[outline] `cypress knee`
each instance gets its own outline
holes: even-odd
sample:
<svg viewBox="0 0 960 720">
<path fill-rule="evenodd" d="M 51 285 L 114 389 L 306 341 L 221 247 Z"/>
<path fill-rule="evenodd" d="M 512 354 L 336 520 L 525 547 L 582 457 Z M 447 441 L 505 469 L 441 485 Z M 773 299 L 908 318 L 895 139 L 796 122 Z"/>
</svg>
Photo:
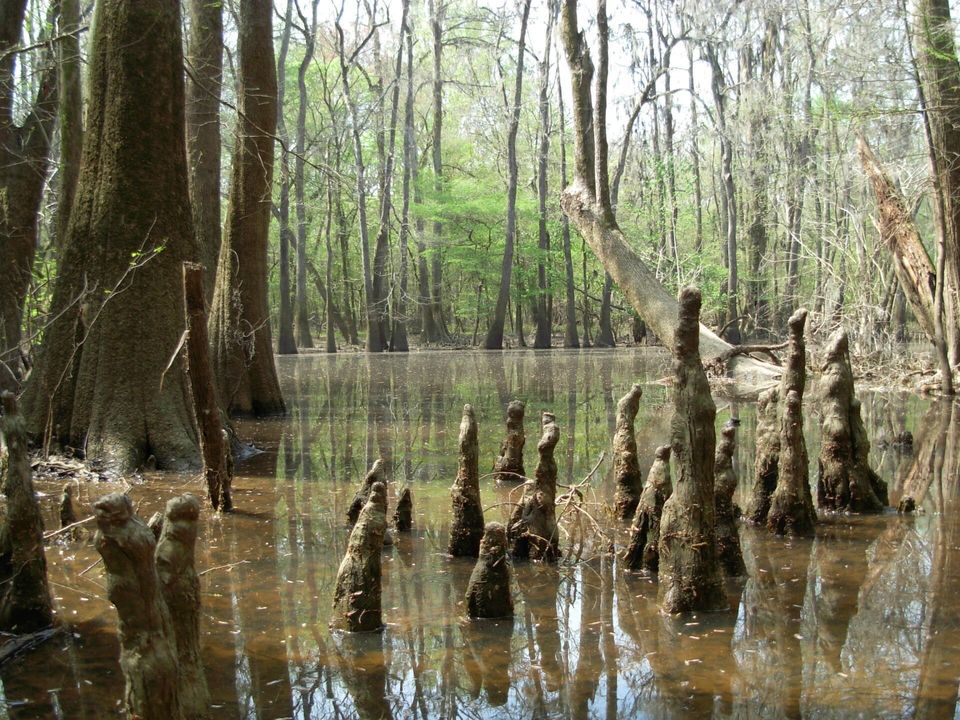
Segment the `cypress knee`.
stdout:
<svg viewBox="0 0 960 720">
<path fill-rule="evenodd" d="M 855 397 L 853 378 L 849 355 L 849 346 L 846 332 L 841 328 L 831 338 L 826 349 L 826 359 L 821 382 L 822 419 L 821 424 L 822 444 L 819 458 L 818 503 L 821 508 L 834 511 L 864 513 L 880 513 L 888 500 L 886 485 L 869 466 L 868 457 L 870 445 L 860 412 L 860 403 Z"/>
<path fill-rule="evenodd" d="M 723 569 L 728 576 L 735 577 L 745 575 L 746 571 L 736 522 L 739 511 L 732 500 L 738 484 L 738 479 L 733 467 L 733 455 L 735 447 L 735 426 L 727 423 L 722 430 L 722 438 L 717 448 L 715 459 L 715 499 L 716 527 L 719 559 Z"/>
<path fill-rule="evenodd" d="M 177 649 L 181 706 L 185 720 L 191 720 L 210 717 L 210 698 L 200 653 L 200 584 L 195 565 L 195 547 L 200 507 L 199 499 L 190 493 L 170 499 L 166 504 L 162 528 L 155 555 L 162 593 L 171 616 Z"/>
<path fill-rule="evenodd" d="M 74 524 L 78 521 L 73 504 L 73 484 L 69 482 L 63 485 L 59 506 L 60 528 L 65 528 Z M 73 528 L 69 533 L 70 539 L 77 539 L 80 528 Z"/>
<path fill-rule="evenodd" d="M 6 498 L 6 515 L 0 536 L 3 544 L 0 558 L 0 629 L 18 633 L 30 632 L 50 626 L 53 621 L 53 611 L 48 583 L 43 541 L 43 521 L 40 508 L 35 495 L 27 446 L 27 438 L 24 421 L 19 413 L 15 396 L 6 392 L 2 394 L 3 415 L 0 419 L 0 426 L 8 453 L 6 470 L 3 480 L 3 491 Z"/>
<path fill-rule="evenodd" d="M 156 541 L 152 532 L 135 514 L 129 497 L 119 493 L 111 493 L 99 499 L 94 505 L 98 530 L 94 544 L 102 557 L 107 574 L 107 595 L 117 609 L 119 635 L 121 650 L 120 665 L 125 681 L 125 707 L 128 715 L 146 720 L 165 720 L 182 717 L 176 644 L 171 617 L 160 590 L 160 582 L 155 561 Z"/>
<path fill-rule="evenodd" d="M 370 490 L 369 498 L 360 513 L 350 535 L 346 552 L 338 571 L 334 594 L 333 611 L 329 627 L 354 632 L 377 631 L 383 628 L 381 602 L 382 592 L 381 557 L 386 526 L 386 486 L 381 482 L 375 482 Z"/>
<path fill-rule="evenodd" d="M 511 573 L 507 550 L 508 546 L 506 531 L 503 525 L 497 522 L 491 522 L 486 525 L 480 547 L 479 558 L 471 575 L 466 595 L 468 613 L 471 618 L 491 619 L 509 617 L 513 616 L 513 602 L 511 588 Z"/>
<path fill-rule="evenodd" d="M 747 520 L 757 524 L 765 524 L 770 506 L 770 499 L 777 485 L 780 450 L 780 427 L 778 413 L 779 388 L 774 387 L 760 393 L 757 406 L 756 449 L 754 468 L 754 480 L 745 514 Z"/>
<path fill-rule="evenodd" d="M 635 437 L 635 419 L 638 412 L 642 389 L 639 384 L 634 384 L 629 392 L 620 399 L 617 406 L 616 429 L 613 441 L 613 473 L 616 487 L 615 496 L 615 511 L 618 519 L 628 519 L 633 517 L 640 499 L 643 483 L 639 463 L 637 445 Z"/>
<path fill-rule="evenodd" d="M 394 515 L 394 522 L 397 531 L 406 532 L 412 530 L 413 518 L 413 513 L 412 496 L 410 487 L 404 487 L 398 500 Z"/>
<path fill-rule="evenodd" d="M 507 433 L 501 446 L 500 453 L 494 464 L 493 471 L 494 479 L 499 482 L 520 482 L 524 480 L 525 472 L 523 457 L 523 450 L 525 443 L 525 437 L 523 425 L 525 402 L 514 400 L 509 403 L 507 409 Z"/>
<path fill-rule="evenodd" d="M 376 483 L 380 482 L 386 485 L 385 464 L 383 460 L 378 458 L 365 477 L 360 487 L 356 493 L 348 509 L 347 516 L 348 523 L 351 527 L 356 523 L 361 511 L 369 499 L 372 488 Z M 386 505 L 384 505 L 384 512 L 386 512 Z"/>
<path fill-rule="evenodd" d="M 522 500 L 513 513 L 509 529 L 509 535 L 512 542 L 512 550 L 514 558 L 539 560 L 550 562 L 556 561 L 560 555 L 555 503 L 556 493 L 557 465 L 553 454 L 559 439 L 559 431 L 552 413 L 544 412 L 541 417 L 542 436 L 538 444 L 539 459 L 534 480 L 526 483 Z"/>
<path fill-rule="evenodd" d="M 659 561 L 659 543 L 661 518 L 664 504 L 672 492 L 669 461 L 670 455 L 670 445 L 663 445 L 656 449 L 654 462 L 650 470 L 631 526 L 629 543 L 624 555 L 625 564 L 630 570 L 641 571 L 654 575 L 658 573 Z"/>
<path fill-rule="evenodd" d="M 484 532 L 484 521 L 479 488 L 479 459 L 478 430 L 472 406 L 468 404 L 464 406 L 459 436 L 459 467 L 457 477 L 451 489 L 453 519 L 451 526 L 448 552 L 455 557 L 477 557 Z"/>
<path fill-rule="evenodd" d="M 717 554 L 714 499 L 715 406 L 699 354 L 701 293 L 695 287 L 685 287 L 679 295 L 679 316 L 675 339 L 674 413 L 671 423 L 671 447 L 676 462 L 677 476 L 672 495 L 664 504 L 660 529 L 658 602 L 662 612 L 715 611 L 726 607 Z"/>
</svg>

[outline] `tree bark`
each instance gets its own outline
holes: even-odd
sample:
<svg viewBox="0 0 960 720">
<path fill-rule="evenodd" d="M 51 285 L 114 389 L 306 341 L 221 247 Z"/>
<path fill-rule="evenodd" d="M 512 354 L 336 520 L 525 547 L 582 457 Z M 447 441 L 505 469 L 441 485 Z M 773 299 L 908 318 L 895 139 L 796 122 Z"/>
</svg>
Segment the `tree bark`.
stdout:
<svg viewBox="0 0 960 720">
<path fill-rule="evenodd" d="M 572 256 L 570 222 L 566 214 L 562 214 L 562 236 L 565 272 L 565 321 L 564 348 L 580 348 L 580 343 L 577 328 L 573 261 Z M 557 90 L 559 106 L 560 145 L 561 177 L 562 186 L 566 187 L 568 183 L 565 124 L 566 125 L 561 82 L 558 75 Z"/>
<path fill-rule="evenodd" d="M 439 195 L 444 191 L 442 153 L 443 93 L 442 59 L 443 43 L 443 24 L 445 19 L 447 0 L 428 0 L 428 11 L 431 25 L 433 70 L 432 87 L 433 120 L 431 149 L 435 193 Z M 445 340 L 448 335 L 442 300 L 442 259 L 440 251 L 442 243 L 443 224 L 436 220 L 433 224 L 433 241 L 431 251 L 430 303 L 436 337 L 428 336 L 427 341 Z"/>
<path fill-rule="evenodd" d="M 190 174 L 190 198 L 198 246 L 198 257 L 204 268 L 204 286 L 207 303 L 212 300 L 221 241 L 221 205 L 220 201 L 221 159 L 220 105 L 223 69 L 223 20 L 221 3 L 208 0 L 188 0 L 189 32 L 187 52 L 186 109 L 188 165 Z"/>
<path fill-rule="evenodd" d="M 415 93 L 413 75 L 413 28 L 408 26 L 406 36 L 407 69 L 406 74 L 406 93 L 404 107 L 404 129 L 401 224 L 399 241 L 400 263 L 400 280 L 390 344 L 390 350 L 398 352 L 407 352 L 409 348 L 407 333 L 407 310 L 410 224 L 411 184 L 416 158 L 416 133 L 414 123 L 414 103 Z"/>
<path fill-rule="evenodd" d="M 61 250 L 64 241 L 76 191 L 83 146 L 83 103 L 81 82 L 80 23 L 80 0 L 60 0 L 59 47 L 59 118 L 60 150 L 58 203 L 55 242 Z"/>
<path fill-rule="evenodd" d="M 221 397 L 221 406 L 230 414 L 265 416 L 285 412 L 274 360 L 267 297 L 267 263 L 277 106 L 277 79 L 273 56 L 272 31 L 272 6 L 253 0 L 241 0 L 239 36 L 239 107 L 227 221 L 220 256 L 210 324 L 213 363 Z"/>
<path fill-rule="evenodd" d="M 43 346 L 23 400 L 32 435 L 84 448 L 89 458 L 99 457 L 122 472 L 134 470 L 153 454 L 159 469 L 184 469 L 198 466 L 199 456 L 186 379 L 179 367 L 168 373 L 168 360 L 177 352 L 184 321 L 181 286 L 181 262 L 197 257 L 189 200 L 184 118 L 183 63 L 178 5 L 156 0 L 132 3 L 108 0 L 97 6 L 89 78 L 88 133 L 68 235 L 52 302 L 55 317 L 46 330 Z"/>
<path fill-rule="evenodd" d="M 539 110 L 540 120 L 538 154 L 537 190 L 538 194 L 538 256 L 537 279 L 538 286 L 536 328 L 534 348 L 544 349 L 551 347 L 552 323 L 551 303 L 546 263 L 550 249 L 550 235 L 547 227 L 548 167 L 550 140 L 550 109 L 548 95 L 550 71 L 550 54 L 553 26 L 556 13 L 556 6 L 552 1 L 547 9 L 548 15 L 543 53 L 540 65 Z"/>
<path fill-rule="evenodd" d="M 297 242 L 290 227 L 290 190 L 292 183 L 290 163 L 290 141 L 285 119 L 286 68 L 292 25 L 293 0 L 287 0 L 280 46 L 276 61 L 277 67 L 276 133 L 281 145 L 279 195 L 276 211 L 279 223 L 279 309 L 277 317 L 278 338 L 277 351 L 280 355 L 298 354 L 294 333 L 294 326 L 290 276 L 290 247 Z"/>
<path fill-rule="evenodd" d="M 509 300 L 516 234 L 516 204 L 519 172 L 516 146 L 520 117 L 527 23 L 532 0 L 524 0 L 522 10 L 514 94 L 507 134 L 508 174 L 505 245 L 501 268 L 500 283 L 494 317 L 484 342 L 484 350 L 499 350 L 503 348 L 503 338 L 507 307 Z"/>
</svg>

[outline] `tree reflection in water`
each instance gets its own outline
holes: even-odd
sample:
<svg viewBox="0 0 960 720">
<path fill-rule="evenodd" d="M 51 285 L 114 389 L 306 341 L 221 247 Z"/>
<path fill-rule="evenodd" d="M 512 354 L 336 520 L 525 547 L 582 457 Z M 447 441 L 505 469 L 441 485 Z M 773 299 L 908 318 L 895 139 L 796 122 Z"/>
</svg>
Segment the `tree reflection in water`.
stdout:
<svg viewBox="0 0 960 720">
<path fill-rule="evenodd" d="M 653 449 L 668 436 L 665 388 L 654 382 L 669 373 L 669 356 L 649 351 L 619 350 L 541 353 L 413 353 L 408 356 L 301 356 L 279 360 L 291 414 L 285 419 L 238 422 L 239 431 L 266 451 L 237 464 L 236 515 L 203 518 L 198 550 L 203 596 L 203 652 L 217 718 L 446 718 L 793 717 L 954 716 L 960 679 L 960 413 L 953 403 L 934 404 L 912 397 L 861 393 L 869 432 L 879 440 L 909 429 L 916 438 L 912 454 L 875 441 L 872 459 L 890 483 L 893 502 L 911 493 L 924 512 L 915 516 L 825 517 L 815 541 L 787 541 L 748 527 L 740 528 L 750 578 L 727 586 L 732 611 L 710 616 L 664 618 L 656 611 L 656 581 L 624 572 L 586 519 L 568 512 L 563 540 L 578 564 L 516 566 L 514 623 L 466 622 L 462 595 L 473 563 L 446 558 L 450 484 L 456 472 L 457 427 L 464 402 L 474 405 L 480 428 L 480 473 L 489 472 L 501 438 L 506 401 L 527 399 L 529 418 L 552 409 L 563 432 L 561 483 L 579 482 L 609 447 L 615 400 L 636 380 L 645 384 L 636 431 L 645 474 Z M 74 632 L 1 669 L 9 717 L 98 718 L 122 696 L 113 610 L 106 600 L 98 567 L 80 575 L 97 557 L 87 541 L 51 545 L 47 553 L 60 616 L 72 623 Z M 398 534 L 383 558 L 385 632 L 361 637 L 332 636 L 327 629 L 334 576 L 347 539 L 342 513 L 370 459 L 386 458 L 391 468 L 390 506 L 403 482 L 413 485 L 414 532 Z M 129 490 L 141 515 L 148 516 L 194 478 L 157 474 Z M 742 403 L 737 458 L 741 505 L 750 473 L 754 406 Z M 506 520 L 510 489 L 481 478 L 482 499 L 488 520 Z M 607 457 L 594 478 L 587 502 L 611 502 Z M 39 481 L 49 527 L 54 525 L 59 483 Z M 812 411 L 805 432 L 814 464 L 820 441 Z M 79 488 L 83 502 L 117 487 Z"/>
</svg>

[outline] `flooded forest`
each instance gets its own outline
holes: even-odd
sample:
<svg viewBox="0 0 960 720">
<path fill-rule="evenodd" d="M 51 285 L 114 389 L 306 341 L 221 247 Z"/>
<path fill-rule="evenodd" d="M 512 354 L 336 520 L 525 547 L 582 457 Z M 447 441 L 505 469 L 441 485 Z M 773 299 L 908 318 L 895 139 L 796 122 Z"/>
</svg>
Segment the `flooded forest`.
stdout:
<svg viewBox="0 0 960 720">
<path fill-rule="evenodd" d="M 950 0 L 214 0 L 0 0 L 0 717 L 156 720 L 460 718 L 955 718 L 960 712 L 960 236 L 960 63 Z"/>
</svg>

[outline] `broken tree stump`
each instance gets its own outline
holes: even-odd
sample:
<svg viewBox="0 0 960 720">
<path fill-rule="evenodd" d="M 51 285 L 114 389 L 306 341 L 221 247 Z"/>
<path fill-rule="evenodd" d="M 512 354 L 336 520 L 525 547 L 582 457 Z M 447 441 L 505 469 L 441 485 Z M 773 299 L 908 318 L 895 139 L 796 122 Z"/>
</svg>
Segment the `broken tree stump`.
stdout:
<svg viewBox="0 0 960 720">
<path fill-rule="evenodd" d="M 478 429 L 472 405 L 466 404 L 463 409 L 463 413 L 459 435 L 459 464 L 457 477 L 451 489 L 452 507 L 452 519 L 448 551 L 453 557 L 477 557 L 480 550 L 481 540 L 484 534 L 484 520 L 479 487 L 479 458 Z"/>
<path fill-rule="evenodd" d="M 125 680 L 125 707 L 128 715 L 146 720 L 167 720 L 181 717 L 178 667 L 175 636 L 170 614 L 161 593 L 155 559 L 156 541 L 152 532 L 135 514 L 129 496 L 112 492 L 96 501 L 94 507 L 98 529 L 94 545 L 103 558 L 107 574 L 107 592 L 118 613 L 118 626 L 121 649 L 120 664 Z"/>
<path fill-rule="evenodd" d="M 788 319 L 789 335 L 789 347 L 787 360 L 779 389 L 780 406 L 780 431 L 777 487 L 771 497 L 767 520 L 767 527 L 774 533 L 808 537 L 814 535 L 816 519 L 809 482 L 808 457 L 803 430 L 802 402 L 806 383 L 806 356 L 804 334 L 807 311 L 801 307 Z"/>
<path fill-rule="evenodd" d="M 620 399 L 617 406 L 616 427 L 613 443 L 613 474 L 615 482 L 615 511 L 618 519 L 629 519 L 633 517 L 640 499 L 643 485 L 639 462 L 637 445 L 635 435 L 635 419 L 638 412 L 642 390 L 640 384 L 634 384 L 629 392 Z"/>
<path fill-rule="evenodd" d="M 673 492 L 664 505 L 660 527 L 658 600 L 661 612 L 670 614 L 688 611 L 716 611 L 727 607 L 717 556 L 714 497 L 715 406 L 699 352 L 701 294 L 699 289 L 689 286 L 680 291 L 678 324 L 674 338 L 675 377 L 673 389 L 674 413 L 671 423 L 671 449 L 676 462 L 677 476 Z"/>
<path fill-rule="evenodd" d="M 232 511 L 232 464 L 229 459 L 230 450 L 226 440 L 217 397 L 216 380 L 210 363 L 205 299 L 203 266 L 197 263 L 185 262 L 182 267 L 183 289 L 186 324 L 186 356 L 185 371 L 188 378 L 199 435 L 205 479 L 210 502 L 214 510 Z"/>
<path fill-rule="evenodd" d="M 624 556 L 624 561 L 628 569 L 656 575 L 659 567 L 659 543 L 661 518 L 664 504 L 672 493 L 669 461 L 670 457 L 670 445 L 663 445 L 658 447 L 634 516 L 630 531 L 630 538 Z"/>
<path fill-rule="evenodd" d="M 27 445 L 26 428 L 13 393 L 4 392 L 1 397 L 3 414 L 0 418 L 0 427 L 7 450 L 7 464 L 3 480 L 3 492 L 6 498 L 6 514 L 0 533 L 0 629 L 19 634 L 33 632 L 50 626 L 53 621 L 53 609 L 49 590 L 43 540 L 44 527 L 40 507 L 35 494 Z"/>
<path fill-rule="evenodd" d="M 717 550 L 720 563 L 725 573 L 732 578 L 746 575 L 746 568 L 743 558 L 737 525 L 738 509 L 732 500 L 738 484 L 738 478 L 733 467 L 736 427 L 728 422 L 721 431 L 721 441 L 718 445 L 715 458 L 715 499 Z"/>
<path fill-rule="evenodd" d="M 770 506 L 770 499 L 777 486 L 780 449 L 780 420 L 778 412 L 779 388 L 774 387 L 761 392 L 758 398 L 755 442 L 756 448 L 754 467 L 754 480 L 745 514 L 747 520 L 756 524 L 765 524 Z"/>
<path fill-rule="evenodd" d="M 525 478 L 525 472 L 523 458 L 523 451 L 525 443 L 525 436 L 523 426 L 525 403 L 521 401 L 515 400 L 509 403 L 507 409 L 507 432 L 500 449 L 500 453 L 493 466 L 493 475 L 495 480 L 499 482 L 523 482 Z"/>
<path fill-rule="evenodd" d="M 549 412 L 543 412 L 541 421 L 542 435 L 537 447 L 539 458 L 534 479 L 525 484 L 523 497 L 513 514 L 508 532 L 512 545 L 512 553 L 515 558 L 553 562 L 560 558 L 559 535 L 556 520 L 556 497 L 557 465 L 553 454 L 559 439 L 559 429 L 555 422 L 555 416 Z"/>
<path fill-rule="evenodd" d="M 394 515 L 394 522 L 396 530 L 400 532 L 407 532 L 412 529 L 413 519 L 413 508 L 411 488 L 407 486 L 403 488 L 398 500 Z"/>
<path fill-rule="evenodd" d="M 185 720 L 197 720 L 210 717 L 210 697 L 200 653 L 200 584 L 195 565 L 195 547 L 200 507 L 199 499 L 189 493 L 171 499 L 166 504 L 162 528 L 155 555 L 162 593 L 170 614 L 175 635 L 178 663 L 181 708 Z"/>
<path fill-rule="evenodd" d="M 513 617 L 513 603 L 511 587 L 511 573 L 509 560 L 507 556 L 508 546 L 506 528 L 499 522 L 491 522 L 486 525 L 479 552 L 479 557 L 470 578 L 466 596 L 468 614 L 471 618 L 490 619 Z"/>
<path fill-rule="evenodd" d="M 378 631 L 383 628 L 381 603 L 382 593 L 381 557 L 386 526 L 386 485 L 381 482 L 375 482 L 370 489 L 369 497 L 362 509 L 350 534 L 345 555 L 339 567 L 336 581 L 330 627 L 351 632 L 363 632 Z"/>
<path fill-rule="evenodd" d="M 870 446 L 860 412 L 860 403 L 856 398 L 849 356 L 849 345 L 846 332 L 841 328 L 830 339 L 826 348 L 826 358 L 820 385 L 822 410 L 821 429 L 822 443 L 819 457 L 818 492 L 818 504 L 820 508 L 837 512 L 881 513 L 887 501 L 887 486 L 870 467 L 868 457 Z"/>
<path fill-rule="evenodd" d="M 365 477 L 360 487 L 357 491 L 348 509 L 347 515 L 348 523 L 351 527 L 355 524 L 362 510 L 368 501 L 373 486 L 377 483 L 383 483 L 386 488 L 385 464 L 383 460 L 378 458 Z M 386 512 L 386 503 L 384 506 L 384 512 Z"/>
</svg>

